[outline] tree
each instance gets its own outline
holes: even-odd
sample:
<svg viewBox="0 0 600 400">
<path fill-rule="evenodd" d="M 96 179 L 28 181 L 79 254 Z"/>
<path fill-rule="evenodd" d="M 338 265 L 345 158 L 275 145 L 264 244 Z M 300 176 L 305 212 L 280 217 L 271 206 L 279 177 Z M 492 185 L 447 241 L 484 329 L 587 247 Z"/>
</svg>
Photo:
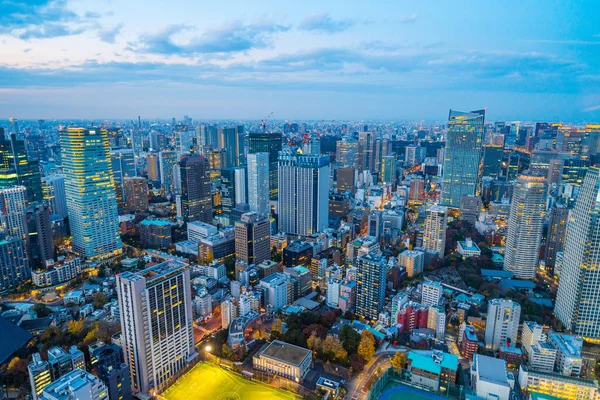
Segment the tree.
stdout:
<svg viewBox="0 0 600 400">
<path fill-rule="evenodd" d="M 359 373 L 363 370 L 366 363 L 364 359 L 359 355 L 358 354 L 354 354 L 350 356 L 350 363 L 353 373 Z"/>
<path fill-rule="evenodd" d="M 36 313 L 38 317 L 39 318 L 43 318 L 48 316 L 53 313 L 52 312 L 49 308 L 42 304 L 38 304 L 34 305 L 33 309 Z"/>
<path fill-rule="evenodd" d="M 316 332 L 313 332 L 309 338 L 307 340 L 307 347 L 312 351 L 314 356 L 318 356 L 317 355 L 321 350 L 322 343 L 322 339 L 321 338 L 317 336 Z"/>
<path fill-rule="evenodd" d="M 22 359 L 18 357 L 14 357 L 9 363 L 3 378 L 4 383 L 9 386 L 14 387 L 18 387 L 25 386 L 28 381 L 28 365 L 27 360 Z"/>
<path fill-rule="evenodd" d="M 82 331 L 84 327 L 84 321 L 73 320 L 69 322 L 68 327 L 68 333 L 73 336 L 77 336 L 82 333 Z"/>
<path fill-rule="evenodd" d="M 230 346 L 226 343 L 225 342 L 222 346 L 222 348 L 221 352 L 223 357 L 228 359 L 232 359 L 233 355 L 233 351 Z"/>
<path fill-rule="evenodd" d="M 103 308 L 104 306 L 108 301 L 105 296 L 104 293 L 100 292 L 99 292 L 95 294 L 95 296 L 93 302 L 94 307 L 97 309 Z"/>
<path fill-rule="evenodd" d="M 361 339 L 358 348 L 358 353 L 367 363 L 371 360 L 375 352 L 375 340 L 372 334 L 368 330 L 364 330 L 361 335 Z"/>
<path fill-rule="evenodd" d="M 349 325 L 345 324 L 347 325 L 343 325 L 340 331 L 339 338 L 342 342 L 344 348 L 348 354 L 357 354 L 358 348 L 361 338 L 360 334 L 354 329 Z"/>
<path fill-rule="evenodd" d="M 327 360 L 334 360 L 343 361 L 347 358 L 348 354 L 344 348 L 341 341 L 329 334 L 322 343 L 321 350 L 323 354 Z"/>
<path fill-rule="evenodd" d="M 407 357 L 405 352 L 396 352 L 394 356 L 391 361 L 391 365 L 397 372 L 405 367 L 407 361 Z"/>
</svg>

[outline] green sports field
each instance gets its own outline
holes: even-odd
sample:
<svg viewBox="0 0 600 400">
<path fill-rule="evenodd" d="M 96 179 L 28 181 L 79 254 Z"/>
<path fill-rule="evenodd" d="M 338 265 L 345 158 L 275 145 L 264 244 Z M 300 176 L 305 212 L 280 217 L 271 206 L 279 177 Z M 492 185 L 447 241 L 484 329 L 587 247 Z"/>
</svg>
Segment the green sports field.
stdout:
<svg viewBox="0 0 600 400">
<path fill-rule="evenodd" d="M 267 400 L 284 399 L 295 400 L 301 398 L 291 393 L 276 389 L 259 382 L 249 380 L 241 376 L 225 370 L 215 365 L 208 363 L 200 363 L 191 370 L 166 391 L 160 395 L 168 400 L 203 400 L 207 399 L 216 400 Z"/>
</svg>

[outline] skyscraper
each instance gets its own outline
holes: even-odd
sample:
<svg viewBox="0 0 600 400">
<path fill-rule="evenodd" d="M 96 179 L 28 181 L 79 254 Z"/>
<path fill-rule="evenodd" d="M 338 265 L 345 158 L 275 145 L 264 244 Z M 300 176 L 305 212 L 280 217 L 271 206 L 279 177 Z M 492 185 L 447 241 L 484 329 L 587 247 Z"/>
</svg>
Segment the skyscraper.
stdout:
<svg viewBox="0 0 600 400">
<path fill-rule="evenodd" d="M 328 156 L 300 155 L 288 150 L 280 151 L 279 160 L 279 216 L 280 230 L 288 234 L 307 236 L 325 229 L 328 225 L 329 160 Z"/>
<path fill-rule="evenodd" d="M 570 214 L 567 226 L 567 233 L 563 260 L 556 299 L 555 314 L 560 321 L 573 333 L 584 337 L 596 339 L 600 338 L 600 289 L 600 276 L 598 272 L 600 268 L 600 201 L 600 169 L 596 167 L 590 167 L 582 185 L 574 208 Z"/>
<path fill-rule="evenodd" d="M 377 319 L 384 306 L 385 300 L 385 290 L 387 267 L 385 258 L 375 252 L 372 252 L 358 258 L 356 266 L 357 270 L 357 306 L 356 310 L 357 314 L 368 319 Z"/>
<path fill-rule="evenodd" d="M 124 205 L 123 199 L 124 195 L 124 179 L 128 177 L 132 177 L 136 176 L 135 158 L 133 150 L 129 149 L 123 149 L 119 150 L 112 150 L 110 154 L 111 159 L 111 163 L 115 185 L 115 189 L 118 207 L 123 209 Z"/>
<path fill-rule="evenodd" d="M 374 132 L 359 132 L 358 149 L 358 167 L 360 172 L 367 170 L 368 171 L 373 171 L 375 167 L 375 154 L 374 150 L 375 144 L 375 136 Z"/>
<path fill-rule="evenodd" d="M 102 259 L 120 253 L 122 246 L 119 230 L 115 190 L 109 154 L 108 140 L 106 131 L 96 127 L 88 128 L 69 128 L 61 132 L 61 144 L 67 205 L 72 236 L 72 249 L 81 256 L 94 259 Z"/>
<path fill-rule="evenodd" d="M 223 128 L 221 132 L 221 147 L 226 150 L 226 167 L 235 167 L 244 164 L 245 160 L 244 155 L 244 129 L 242 125 L 238 126 Z"/>
<path fill-rule="evenodd" d="M 448 211 L 446 207 L 440 206 L 431 206 L 426 211 L 425 229 L 423 236 L 423 248 L 437 252 L 439 257 L 443 258 L 445 253 L 446 230 L 447 226 L 447 215 Z"/>
<path fill-rule="evenodd" d="M 10 188 L 0 189 L 0 232 L 4 232 L 7 237 L 19 238 L 27 242 L 28 238 L 28 232 L 26 220 L 26 212 L 27 208 L 26 195 L 26 188 L 23 186 L 16 186 Z"/>
<path fill-rule="evenodd" d="M 493 299 L 488 302 L 488 314 L 485 333 L 485 345 L 486 349 L 497 350 L 503 345 L 507 344 L 508 340 L 514 346 L 516 343 L 519 327 L 521 308 L 519 304 L 509 299 Z"/>
<path fill-rule="evenodd" d="M 31 268 L 28 257 L 26 243 L 24 239 L 15 237 L 10 237 L 4 238 L 0 237 L 0 278 L 0 291 L 16 289 L 21 282 L 28 280 L 31 276 Z"/>
<path fill-rule="evenodd" d="M 556 261 L 556 254 L 563 251 L 566 238 L 566 229 L 569 212 L 568 208 L 563 205 L 555 205 L 550 211 L 550 216 L 545 251 L 545 265 L 547 270 L 550 271 L 555 267 Z M 556 270 L 553 274 L 557 275 Z"/>
<path fill-rule="evenodd" d="M 124 207 L 130 212 L 143 212 L 147 210 L 149 205 L 148 192 L 148 185 L 146 179 L 142 177 L 132 177 L 124 179 Z"/>
<path fill-rule="evenodd" d="M 7 140 L 4 134 L 4 130 L 0 127 L 0 189 L 17 185 L 21 185 L 27 188 L 27 200 L 31 202 L 43 200 L 43 194 L 38 161 L 28 159 L 24 140 L 19 140 L 15 134 L 11 134 Z"/>
<path fill-rule="evenodd" d="M 212 209 L 211 188 L 208 162 L 204 156 L 183 156 L 180 162 L 182 193 L 182 199 L 183 217 L 186 222 L 193 221 L 201 221 L 207 223 L 212 223 Z"/>
<path fill-rule="evenodd" d="M 43 201 L 34 203 L 28 207 L 26 217 L 28 226 L 29 240 L 29 248 L 30 260 L 32 263 L 37 260 L 38 265 L 44 265 L 45 260 L 53 260 L 54 256 L 54 245 L 53 236 L 50 218 L 50 210 L 47 202 Z"/>
<path fill-rule="evenodd" d="M 235 247 L 236 259 L 244 262 L 249 265 L 253 264 L 256 265 L 266 260 L 270 260 L 270 224 L 268 219 L 264 216 L 259 215 L 255 212 L 242 214 L 241 220 L 235 222 Z"/>
<path fill-rule="evenodd" d="M 248 154 L 266 152 L 269 154 L 269 196 L 271 200 L 277 200 L 278 196 L 278 162 L 279 152 L 282 148 L 282 133 L 253 132 L 249 134 L 248 141 Z"/>
<path fill-rule="evenodd" d="M 395 182 L 396 178 L 396 157 L 393 155 L 389 156 L 382 156 L 381 167 L 380 182 L 387 184 L 391 184 Z"/>
<path fill-rule="evenodd" d="M 269 215 L 269 154 L 265 152 L 261 152 L 259 153 L 252 153 L 248 154 L 248 162 L 247 166 L 248 174 L 248 203 L 251 211 L 256 212 L 261 215 Z"/>
<path fill-rule="evenodd" d="M 173 193 L 176 191 L 173 173 L 174 173 L 174 167 L 178 160 L 177 152 L 173 151 L 161 151 L 159 154 L 159 166 L 161 182 L 161 186 L 166 193 Z"/>
<path fill-rule="evenodd" d="M 149 153 L 146 158 L 146 164 L 147 176 L 150 181 L 155 185 L 160 182 L 161 178 L 160 174 L 159 161 L 158 153 Z"/>
<path fill-rule="evenodd" d="M 516 278 L 523 279 L 534 279 L 536 275 L 536 270 L 539 259 L 539 251 L 546 211 L 546 197 L 547 189 L 545 177 L 526 175 L 520 175 L 514 189 L 508 223 L 504 261 L 504 269 L 513 273 Z"/>
<path fill-rule="evenodd" d="M 473 195 L 477 194 L 480 175 L 480 165 L 482 144 L 484 129 L 485 110 L 474 111 L 469 113 L 450 110 L 443 168 L 443 176 L 441 204 L 453 208 L 458 208 L 460 204 L 460 197 L 467 195 Z"/>
<path fill-rule="evenodd" d="M 129 367 L 133 389 L 148 394 L 152 389 L 161 390 L 172 376 L 176 375 L 196 353 L 194 345 L 191 288 L 189 269 L 182 263 L 170 260 L 135 273 L 127 272 L 118 275 L 116 283 L 122 330 L 122 346 L 125 357 L 125 362 Z"/>
<path fill-rule="evenodd" d="M 358 142 L 354 139 L 350 137 L 344 137 L 336 143 L 336 162 L 340 164 L 344 168 L 358 168 Z"/>
<path fill-rule="evenodd" d="M 43 184 L 44 198 L 50 204 L 51 213 L 56 215 L 63 219 L 68 216 L 68 212 L 66 203 L 65 182 L 64 175 L 52 175 L 44 178 Z"/>
</svg>

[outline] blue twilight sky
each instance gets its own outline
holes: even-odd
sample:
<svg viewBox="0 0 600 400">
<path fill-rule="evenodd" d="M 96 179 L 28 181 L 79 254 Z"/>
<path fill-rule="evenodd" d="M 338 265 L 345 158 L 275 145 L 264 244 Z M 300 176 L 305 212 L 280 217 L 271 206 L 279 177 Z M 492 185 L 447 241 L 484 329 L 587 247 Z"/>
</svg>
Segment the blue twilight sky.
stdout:
<svg viewBox="0 0 600 400">
<path fill-rule="evenodd" d="M 276 119 L 445 119 L 449 108 L 469 110 L 487 107 L 489 120 L 600 121 L 600 4 L 598 0 L 447 1 L 443 0 L 331 1 L 73 0 L 0 0 L 0 118 L 131 118 L 180 117 L 185 114 L 195 118 L 261 118 L 273 111 Z"/>
</svg>

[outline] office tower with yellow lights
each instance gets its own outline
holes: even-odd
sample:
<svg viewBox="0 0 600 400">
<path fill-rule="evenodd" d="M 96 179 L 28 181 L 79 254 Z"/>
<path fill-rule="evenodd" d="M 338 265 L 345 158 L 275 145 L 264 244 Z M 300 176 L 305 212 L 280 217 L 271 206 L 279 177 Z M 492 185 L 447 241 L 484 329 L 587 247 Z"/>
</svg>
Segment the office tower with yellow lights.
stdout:
<svg viewBox="0 0 600 400">
<path fill-rule="evenodd" d="M 186 265 L 174 260 L 168 260 L 138 272 L 127 272 L 117 275 L 116 283 L 122 331 L 122 346 L 126 363 L 129 367 L 133 392 L 151 394 L 161 391 L 168 384 L 169 380 L 185 367 L 196 355 L 194 343 L 190 272 Z"/>
<path fill-rule="evenodd" d="M 65 179 L 65 189 L 70 226 L 72 237 L 72 250 L 83 257 L 93 259 L 104 259 L 121 253 L 122 245 L 120 236 L 116 196 L 109 152 L 108 136 L 105 130 L 95 127 L 88 128 L 69 128 L 61 132 L 60 139 Z"/>
<path fill-rule="evenodd" d="M 547 190 L 546 179 L 542 177 L 529 175 L 521 175 L 517 180 L 514 189 L 508 223 L 508 228 L 506 239 L 504 266 L 504 270 L 512 272 L 517 279 L 535 279 L 539 257 L 539 251 L 546 211 L 546 198 Z"/>
</svg>

